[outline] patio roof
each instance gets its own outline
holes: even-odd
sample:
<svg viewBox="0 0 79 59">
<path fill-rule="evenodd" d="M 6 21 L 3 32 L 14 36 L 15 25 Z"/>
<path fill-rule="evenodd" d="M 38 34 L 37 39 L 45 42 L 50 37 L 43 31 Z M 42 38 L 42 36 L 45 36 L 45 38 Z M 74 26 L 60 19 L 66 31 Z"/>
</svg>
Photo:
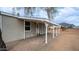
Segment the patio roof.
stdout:
<svg viewBox="0 0 79 59">
<path fill-rule="evenodd" d="M 1 15 L 3 15 L 16 18 L 20 20 L 30 21 L 41 22 L 45 23 L 45 22 L 52 25 L 58 26 L 60 25 L 51 21 L 48 20 L 50 19 L 42 18 L 30 17 L 26 17 L 14 15 L 9 13 L 4 12 L 0 12 Z"/>
</svg>

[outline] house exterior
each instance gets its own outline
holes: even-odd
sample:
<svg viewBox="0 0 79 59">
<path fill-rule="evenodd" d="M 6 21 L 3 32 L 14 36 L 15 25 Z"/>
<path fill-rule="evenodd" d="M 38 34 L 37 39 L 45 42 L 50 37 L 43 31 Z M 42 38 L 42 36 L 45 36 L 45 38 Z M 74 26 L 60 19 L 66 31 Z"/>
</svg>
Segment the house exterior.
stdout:
<svg viewBox="0 0 79 59">
<path fill-rule="evenodd" d="M 47 35 L 48 29 L 50 26 L 54 26 L 52 27 L 53 29 L 53 37 L 54 39 L 54 34 L 55 30 L 54 29 L 55 27 L 59 28 L 59 25 L 55 23 L 53 23 L 47 19 L 39 18 L 33 18 L 23 17 L 12 15 L 7 13 L 1 12 L 0 15 L 0 26 L 2 33 L 2 37 L 5 43 L 18 40 L 25 39 L 36 36 L 40 35 L 45 34 L 45 43 L 47 43 Z"/>
</svg>

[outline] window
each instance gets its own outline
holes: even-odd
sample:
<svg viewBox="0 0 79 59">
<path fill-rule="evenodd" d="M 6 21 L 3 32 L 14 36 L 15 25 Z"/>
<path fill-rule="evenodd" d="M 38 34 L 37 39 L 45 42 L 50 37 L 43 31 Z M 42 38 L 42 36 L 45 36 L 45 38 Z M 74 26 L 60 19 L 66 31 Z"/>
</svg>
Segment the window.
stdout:
<svg viewBox="0 0 79 59">
<path fill-rule="evenodd" d="M 26 32 L 28 30 L 30 30 L 30 22 L 25 21 L 25 28 Z"/>
</svg>

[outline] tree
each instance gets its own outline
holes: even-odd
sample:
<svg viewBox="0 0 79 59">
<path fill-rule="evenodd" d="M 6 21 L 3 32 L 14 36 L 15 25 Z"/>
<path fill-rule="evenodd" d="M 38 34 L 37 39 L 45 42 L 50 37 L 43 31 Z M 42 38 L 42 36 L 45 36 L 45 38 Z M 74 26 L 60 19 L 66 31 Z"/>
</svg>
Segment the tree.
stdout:
<svg viewBox="0 0 79 59">
<path fill-rule="evenodd" d="M 19 10 L 24 7 L 14 7 L 12 8 L 13 12 L 13 16 L 14 15 L 20 16 L 19 12 L 20 14 Z"/>
<path fill-rule="evenodd" d="M 33 15 L 36 9 L 40 9 L 46 12 L 47 14 L 47 16 L 49 20 L 53 19 L 54 16 L 57 11 L 56 7 L 16 7 L 17 10 L 21 10 L 19 9 L 24 8 L 24 12 L 25 16 L 31 17 L 35 15 Z M 15 11 L 14 8 L 13 10 Z M 18 13 L 17 12 L 17 14 L 18 14 Z"/>
<path fill-rule="evenodd" d="M 57 12 L 56 7 L 41 7 L 41 10 L 42 8 L 45 12 L 46 10 L 47 15 L 49 20 L 53 19 L 54 14 Z"/>
<path fill-rule="evenodd" d="M 12 10 L 12 14 L 15 15 L 15 8 L 13 6 Z"/>
<path fill-rule="evenodd" d="M 27 16 L 32 17 L 34 12 L 36 8 L 37 7 L 24 7 L 24 12 L 26 17 Z"/>
</svg>

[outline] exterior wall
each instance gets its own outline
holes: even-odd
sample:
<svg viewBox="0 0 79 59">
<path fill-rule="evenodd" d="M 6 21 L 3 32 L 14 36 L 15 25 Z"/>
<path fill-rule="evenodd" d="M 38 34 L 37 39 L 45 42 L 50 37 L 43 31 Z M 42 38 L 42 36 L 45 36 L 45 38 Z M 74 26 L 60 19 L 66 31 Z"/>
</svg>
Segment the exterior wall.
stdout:
<svg viewBox="0 0 79 59">
<path fill-rule="evenodd" d="M 30 31 L 23 31 L 25 30 L 24 27 L 24 21 L 19 20 L 15 18 L 7 16 L 2 16 L 2 21 L 4 23 L 1 23 L 3 27 L 2 30 L 3 28 L 2 32 L 2 35 L 4 42 L 7 42 L 5 43 L 17 40 L 23 39 L 31 37 L 36 36 L 38 35 L 38 31 L 39 31 L 39 34 L 44 34 L 45 32 L 45 24 L 41 23 L 39 23 L 31 22 L 31 26 Z M 39 29 L 37 32 L 37 23 L 38 25 L 38 29 Z M 1 19 L 1 15 L 0 18 Z M 25 32 L 25 36 L 24 34 Z M 26 38 L 24 38 L 24 37 L 25 37 Z M 0 21 L 1 21 L 1 20 L 0 20 Z"/>
<path fill-rule="evenodd" d="M 31 34 L 32 32 L 31 36 L 36 36 L 37 35 L 36 30 L 36 23 L 31 22 Z"/>
<path fill-rule="evenodd" d="M 39 34 L 44 34 L 45 32 L 45 25 L 41 23 L 38 23 L 38 31 L 37 28 L 37 24 L 33 22 L 31 22 L 31 27 L 30 31 L 26 31 L 25 34 L 26 39 L 27 38 L 31 37 L 36 36 Z M 38 32 L 39 32 L 39 33 L 38 34 Z"/>
<path fill-rule="evenodd" d="M 45 34 L 45 24 L 41 23 L 39 23 L 39 33 L 41 34 Z"/>
<path fill-rule="evenodd" d="M 30 30 L 29 31 L 25 31 L 25 37 L 27 38 L 31 37 L 36 36 L 36 24 L 34 22 L 30 22 Z"/>
<path fill-rule="evenodd" d="M 2 16 L 0 14 L 0 28 L 2 32 Z"/>
<path fill-rule="evenodd" d="M 5 42 L 9 42 L 17 40 L 24 39 L 24 21 L 19 20 L 15 18 L 6 16 L 2 16 L 2 18 L 3 24 L 2 22 L 3 28 L 2 27 L 3 31 L 2 35 L 3 39 Z"/>
</svg>

